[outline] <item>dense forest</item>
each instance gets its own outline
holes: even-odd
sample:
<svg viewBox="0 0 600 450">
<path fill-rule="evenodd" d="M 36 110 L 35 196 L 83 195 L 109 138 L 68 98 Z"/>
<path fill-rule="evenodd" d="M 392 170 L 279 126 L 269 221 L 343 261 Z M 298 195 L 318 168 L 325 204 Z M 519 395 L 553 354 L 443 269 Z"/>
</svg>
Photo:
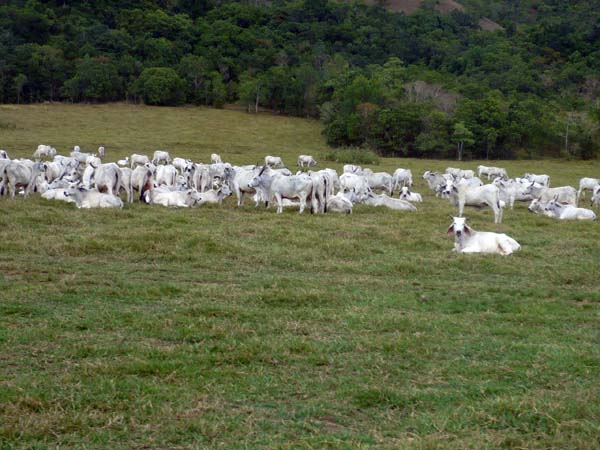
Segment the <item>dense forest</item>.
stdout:
<svg viewBox="0 0 600 450">
<path fill-rule="evenodd" d="M 595 158 L 600 140 L 600 3 L 596 1 L 524 0 L 464 0 L 465 11 L 437 12 L 435 1 L 425 1 L 415 14 L 391 13 L 381 6 L 319 0 L 229 2 L 209 0 L 24 0 L 2 2 L 0 9 L 0 103 L 24 103 L 48 101 L 96 102 L 130 101 L 156 105 L 178 105 L 187 103 L 219 107 L 236 101 L 252 112 L 267 109 L 276 113 L 321 118 L 329 145 L 373 148 L 383 155 L 454 158 L 531 158 L 547 156 Z M 493 32 L 481 30 L 479 21 L 484 15 L 503 27 Z"/>
</svg>

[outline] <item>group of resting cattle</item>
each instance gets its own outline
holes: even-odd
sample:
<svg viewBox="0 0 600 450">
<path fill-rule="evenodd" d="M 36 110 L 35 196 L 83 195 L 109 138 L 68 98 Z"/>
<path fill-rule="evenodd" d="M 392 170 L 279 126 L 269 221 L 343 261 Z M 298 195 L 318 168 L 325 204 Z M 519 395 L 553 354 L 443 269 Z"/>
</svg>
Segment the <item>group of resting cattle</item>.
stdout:
<svg viewBox="0 0 600 450">
<path fill-rule="evenodd" d="M 102 163 L 106 150 L 101 146 L 95 154 L 83 153 L 77 145 L 68 156 L 58 155 L 53 147 L 40 144 L 31 159 L 10 159 L 6 151 L 0 149 L 0 194 L 14 197 L 18 190 L 26 197 L 32 192 L 41 193 L 42 197 L 76 203 L 77 208 L 122 208 L 121 192 L 125 192 L 128 202 L 133 202 L 135 192 L 141 202 L 169 207 L 194 207 L 209 203 L 221 203 L 226 196 L 236 194 L 238 206 L 242 206 L 246 194 L 253 196 L 255 204 L 276 202 L 278 214 L 286 207 L 295 206 L 302 213 L 309 202 L 312 213 L 339 212 L 351 214 L 355 203 L 387 207 L 394 210 L 417 211 L 413 203 L 422 201 L 422 195 L 411 191 L 413 180 L 410 169 L 397 169 L 393 174 L 377 172 L 355 165 L 345 165 L 340 176 L 335 169 L 310 170 L 318 164 L 311 155 L 300 155 L 297 162 L 300 169 L 295 175 L 285 167 L 280 157 L 266 156 L 264 165 L 235 166 L 221 161 L 220 155 L 212 154 L 210 164 L 195 163 L 188 159 L 172 158 L 167 151 L 155 151 L 151 160 L 147 155 L 134 154 L 118 162 Z M 549 175 L 526 174 L 521 178 L 509 179 L 505 168 L 478 166 L 477 172 L 450 167 L 443 173 L 425 171 L 423 178 L 436 196 L 448 198 L 459 210 L 448 231 L 455 235 L 455 250 L 462 253 L 481 252 L 509 254 L 521 247 L 515 240 L 503 234 L 473 231 L 462 218 L 465 206 L 488 206 L 493 211 L 495 223 L 501 223 L 505 205 L 514 208 L 515 201 L 528 201 L 530 211 L 560 220 L 596 220 L 593 210 L 577 207 L 586 190 L 592 193 L 592 205 L 600 208 L 600 179 L 581 178 L 579 190 L 569 186 L 551 188 Z M 483 176 L 487 177 L 488 185 L 480 181 Z"/>
</svg>

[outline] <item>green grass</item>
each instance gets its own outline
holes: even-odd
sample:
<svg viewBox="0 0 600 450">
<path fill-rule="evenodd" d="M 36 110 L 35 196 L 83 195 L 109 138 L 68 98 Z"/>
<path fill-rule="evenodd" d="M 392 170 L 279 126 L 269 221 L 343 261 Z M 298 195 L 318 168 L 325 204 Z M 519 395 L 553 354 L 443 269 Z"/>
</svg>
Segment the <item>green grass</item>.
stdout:
<svg viewBox="0 0 600 450">
<path fill-rule="evenodd" d="M 121 211 L 77 210 L 72 205 L 39 199 L 0 199 L 0 448 L 432 448 L 598 448 L 600 436 L 599 258 L 600 227 L 599 223 L 560 223 L 530 214 L 523 205 L 505 212 L 503 225 L 493 225 L 491 211 L 466 210 L 473 228 L 506 232 L 521 242 L 522 250 L 509 257 L 454 254 L 446 229 L 455 210 L 444 200 L 434 198 L 419 177 L 425 168 L 436 170 L 456 163 L 381 158 L 376 170 L 410 167 L 425 201 L 413 215 L 358 206 L 352 216 L 281 214 L 248 205 L 238 210 L 231 199 L 222 206 L 177 211 L 135 203 Z M 282 117 L 192 108 L 170 109 L 121 105 L 85 106 L 0 106 L 0 120 L 15 127 L 2 130 L 0 146 L 15 156 L 29 156 L 39 143 L 50 143 L 62 151 L 77 143 L 86 151 L 104 143 L 110 159 L 161 148 L 202 161 L 215 151 L 234 163 L 252 163 L 270 153 L 292 163 L 300 152 L 318 157 L 327 151 L 315 122 Z M 513 161 L 500 163 L 513 175 L 529 171 L 551 174 L 553 185 L 576 184 L 579 177 L 598 174 L 599 162 Z M 460 165 L 474 168 L 478 161 Z"/>
</svg>

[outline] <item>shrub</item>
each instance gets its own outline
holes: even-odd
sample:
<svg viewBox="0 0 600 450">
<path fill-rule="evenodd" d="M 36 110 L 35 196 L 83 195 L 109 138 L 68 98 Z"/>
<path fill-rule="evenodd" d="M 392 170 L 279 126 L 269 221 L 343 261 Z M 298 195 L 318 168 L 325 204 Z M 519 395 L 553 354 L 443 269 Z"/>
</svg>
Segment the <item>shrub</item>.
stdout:
<svg viewBox="0 0 600 450">
<path fill-rule="evenodd" d="M 339 149 L 333 149 L 326 153 L 323 157 L 324 160 L 341 163 L 365 165 L 365 164 L 372 165 L 379 164 L 379 158 L 372 150 L 360 148 L 341 148 Z"/>
<path fill-rule="evenodd" d="M 185 81 L 179 77 L 174 69 L 163 67 L 146 68 L 141 74 L 135 85 L 135 90 L 142 98 L 144 102 L 149 105 L 178 105 L 184 103 L 185 99 Z"/>
</svg>

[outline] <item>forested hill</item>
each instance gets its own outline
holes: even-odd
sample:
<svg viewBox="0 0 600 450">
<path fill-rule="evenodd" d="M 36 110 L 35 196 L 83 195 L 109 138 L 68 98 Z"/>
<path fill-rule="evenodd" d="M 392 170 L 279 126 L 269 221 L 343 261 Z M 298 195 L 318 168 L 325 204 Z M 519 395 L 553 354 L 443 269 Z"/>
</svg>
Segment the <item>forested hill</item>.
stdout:
<svg viewBox="0 0 600 450">
<path fill-rule="evenodd" d="M 369 146 L 384 154 L 454 158 L 461 143 L 466 157 L 527 157 L 548 156 L 593 157 L 598 147 L 598 98 L 600 94 L 600 5 L 598 1 L 504 1 L 462 0 L 462 8 L 445 9 L 442 1 L 416 1 L 411 14 L 395 13 L 384 8 L 389 2 L 352 3 L 321 0 L 289 1 L 217 2 L 189 0 L 4 1 L 0 7 L 0 102 L 80 101 L 97 102 L 129 100 L 161 105 L 191 103 L 218 106 L 237 101 L 253 111 L 263 107 L 279 113 L 322 118 L 325 136 L 330 144 Z M 495 31 L 485 31 L 481 19 L 493 21 L 503 27 Z"/>
</svg>

